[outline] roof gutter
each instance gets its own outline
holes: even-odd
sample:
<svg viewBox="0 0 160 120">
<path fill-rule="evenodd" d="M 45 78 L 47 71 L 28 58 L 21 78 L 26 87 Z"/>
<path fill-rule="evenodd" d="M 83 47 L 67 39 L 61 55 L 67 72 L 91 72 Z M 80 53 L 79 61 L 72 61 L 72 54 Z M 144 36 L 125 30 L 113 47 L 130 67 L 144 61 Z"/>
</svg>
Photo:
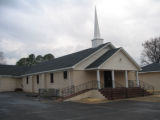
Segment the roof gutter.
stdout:
<svg viewBox="0 0 160 120">
<path fill-rule="evenodd" d="M 26 74 L 19 76 L 22 77 L 27 76 L 40 74 L 45 73 L 53 72 L 57 71 L 61 71 L 71 69 L 73 69 L 73 67 L 65 67 L 67 68 L 58 69 L 45 71 L 38 72 L 34 73 Z"/>
<path fill-rule="evenodd" d="M 147 73 L 153 73 L 160 72 L 160 71 L 147 71 L 145 72 L 139 72 L 140 74 Z"/>
<path fill-rule="evenodd" d="M 20 78 L 20 76 L 8 75 L 0 75 L 0 77 L 11 77 L 16 78 Z"/>
<path fill-rule="evenodd" d="M 99 68 L 87 68 L 89 69 L 84 69 L 87 70 L 97 70 Z"/>
</svg>

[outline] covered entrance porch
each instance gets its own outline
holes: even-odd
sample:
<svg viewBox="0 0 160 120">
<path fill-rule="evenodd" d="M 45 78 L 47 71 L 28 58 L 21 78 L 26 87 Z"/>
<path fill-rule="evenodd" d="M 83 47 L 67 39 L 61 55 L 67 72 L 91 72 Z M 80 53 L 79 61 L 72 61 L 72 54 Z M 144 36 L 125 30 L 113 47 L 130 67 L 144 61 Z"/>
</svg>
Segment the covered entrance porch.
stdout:
<svg viewBox="0 0 160 120">
<path fill-rule="evenodd" d="M 92 70 L 96 71 L 96 78 L 98 86 L 98 89 L 107 88 L 119 88 L 121 87 L 125 88 L 129 88 L 130 87 L 129 80 L 133 80 L 136 81 L 136 87 L 139 87 L 139 81 L 138 72 L 141 68 L 140 67 L 123 48 L 118 48 L 117 51 L 109 50 L 106 54 L 102 55 L 102 56 L 87 67 L 86 70 Z"/>
<path fill-rule="evenodd" d="M 96 70 L 97 81 L 97 85 L 99 90 L 107 99 L 111 100 L 116 99 L 120 99 L 134 97 L 141 96 L 150 95 L 151 93 L 147 91 L 149 86 L 146 87 L 146 84 L 140 82 L 138 74 L 138 71 L 122 70 L 104 70 L 97 69 L 99 70 Z"/>
<path fill-rule="evenodd" d="M 98 89 L 107 88 L 111 88 L 124 87 L 126 88 L 131 87 L 129 83 L 129 81 L 133 80 L 136 81 L 136 87 L 139 87 L 139 82 L 138 71 L 122 70 L 109 70 L 101 69 L 97 69 L 96 72 L 96 78 L 98 86 Z"/>
</svg>

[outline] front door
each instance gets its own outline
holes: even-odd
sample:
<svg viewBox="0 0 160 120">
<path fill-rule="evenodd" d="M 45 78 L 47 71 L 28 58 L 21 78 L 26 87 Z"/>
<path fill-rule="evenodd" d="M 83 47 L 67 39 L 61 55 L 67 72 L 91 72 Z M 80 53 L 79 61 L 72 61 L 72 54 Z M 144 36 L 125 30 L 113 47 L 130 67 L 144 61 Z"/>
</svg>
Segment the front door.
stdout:
<svg viewBox="0 0 160 120">
<path fill-rule="evenodd" d="M 111 71 L 104 71 L 104 87 L 107 88 L 112 88 L 112 78 Z"/>
</svg>

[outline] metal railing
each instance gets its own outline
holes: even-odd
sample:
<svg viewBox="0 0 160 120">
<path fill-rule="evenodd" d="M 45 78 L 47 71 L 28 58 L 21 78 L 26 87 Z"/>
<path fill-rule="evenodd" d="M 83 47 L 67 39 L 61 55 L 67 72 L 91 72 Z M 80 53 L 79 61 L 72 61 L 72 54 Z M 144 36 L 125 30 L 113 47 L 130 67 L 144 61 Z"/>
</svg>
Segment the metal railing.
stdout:
<svg viewBox="0 0 160 120">
<path fill-rule="evenodd" d="M 94 89 L 98 89 L 98 85 L 96 80 L 90 80 L 92 81 L 88 81 L 79 85 L 75 86 L 70 86 L 65 88 L 59 89 L 59 96 L 62 97 L 70 96 L 77 93 L 82 92 L 86 90 Z M 104 86 L 103 83 L 99 83 L 101 84 L 101 88 L 105 87 Z"/>
<path fill-rule="evenodd" d="M 118 86 L 120 88 L 125 86 L 120 83 L 121 82 L 115 81 L 115 85 L 116 89 Z"/>
<path fill-rule="evenodd" d="M 58 89 L 59 93 L 58 96 L 61 97 L 71 96 L 71 95 L 87 90 L 94 89 L 98 89 L 98 85 L 97 80 L 90 80 L 92 81 L 88 81 L 84 83 L 80 84 L 76 86 L 73 86 L 75 85 L 70 86 L 60 89 Z M 117 81 L 115 81 L 116 88 L 117 87 L 125 87 Z M 100 85 L 101 89 L 104 88 L 104 82 L 100 82 Z"/>
<path fill-rule="evenodd" d="M 39 96 L 42 97 L 57 97 L 59 93 L 59 90 L 57 89 L 52 88 L 46 89 L 47 88 L 42 88 L 40 89 L 39 90 Z"/>
<path fill-rule="evenodd" d="M 140 87 L 137 85 L 137 81 L 135 80 L 128 80 L 128 87 Z"/>
<path fill-rule="evenodd" d="M 59 89 L 51 89 L 53 88 L 47 89 L 40 89 L 39 91 L 39 95 L 42 96 L 48 96 L 63 97 L 71 96 L 72 95 L 77 94 L 86 90 L 97 89 L 98 89 L 98 85 L 97 80 L 90 80 L 92 81 L 88 81 L 84 83 L 80 84 L 76 86 L 74 86 L 74 85 Z M 144 89 L 153 93 L 154 93 L 154 87 L 151 85 L 142 81 L 139 82 L 139 86 L 137 85 L 137 81 L 135 80 L 129 80 L 128 83 L 129 83 L 129 87 L 140 87 Z M 118 87 L 124 87 L 124 85 L 123 85 L 117 81 L 115 81 L 115 85 L 116 89 Z M 101 82 L 100 81 L 101 89 L 104 88 L 104 84 L 105 83 Z"/>
<path fill-rule="evenodd" d="M 139 82 L 139 86 L 138 85 L 136 80 L 129 80 L 129 87 L 141 87 L 142 88 L 145 90 L 150 91 L 148 92 L 154 93 L 154 86 L 149 84 L 145 82 L 140 80 Z"/>
</svg>

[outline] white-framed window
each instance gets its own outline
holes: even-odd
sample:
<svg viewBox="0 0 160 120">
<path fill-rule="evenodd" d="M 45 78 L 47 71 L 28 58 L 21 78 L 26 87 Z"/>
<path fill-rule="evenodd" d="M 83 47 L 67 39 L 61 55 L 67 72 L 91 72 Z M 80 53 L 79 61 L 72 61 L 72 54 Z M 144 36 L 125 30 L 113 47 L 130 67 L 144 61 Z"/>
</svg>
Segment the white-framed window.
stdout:
<svg viewBox="0 0 160 120">
<path fill-rule="evenodd" d="M 68 73 L 69 72 L 65 71 L 63 73 L 63 78 L 66 79 L 68 78 Z"/>
<path fill-rule="evenodd" d="M 39 75 L 36 76 L 37 80 L 37 84 L 39 84 Z"/>
<path fill-rule="evenodd" d="M 54 83 L 54 73 L 50 73 L 50 83 Z"/>
<path fill-rule="evenodd" d="M 30 83 L 29 82 L 29 77 L 27 75 L 26 80 L 26 84 Z"/>
</svg>

